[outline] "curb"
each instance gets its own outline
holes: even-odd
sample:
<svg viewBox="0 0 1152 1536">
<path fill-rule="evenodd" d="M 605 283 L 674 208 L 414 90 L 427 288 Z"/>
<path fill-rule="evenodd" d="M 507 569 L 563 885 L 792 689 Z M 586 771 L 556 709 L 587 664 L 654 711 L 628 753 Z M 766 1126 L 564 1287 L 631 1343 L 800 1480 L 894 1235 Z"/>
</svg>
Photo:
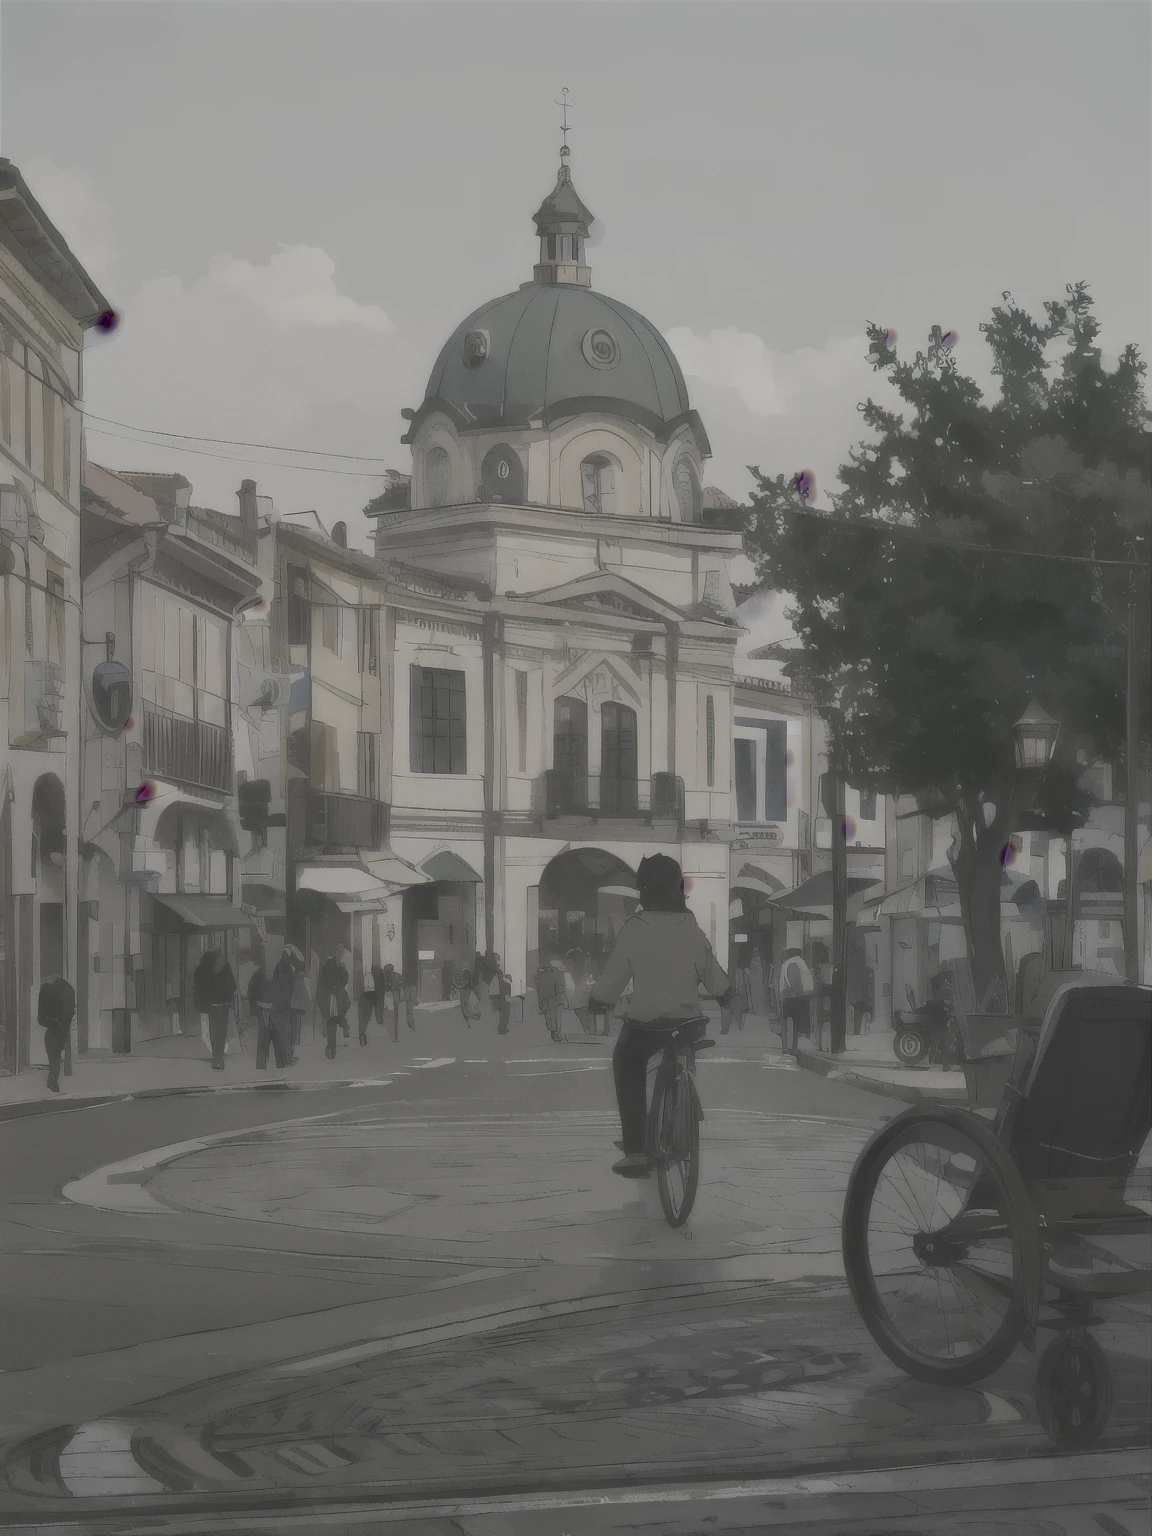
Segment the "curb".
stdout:
<svg viewBox="0 0 1152 1536">
<path fill-rule="evenodd" d="M 884 1080 L 867 1077 L 843 1067 L 835 1059 L 801 1051 L 797 1057 L 799 1068 L 830 1079 L 847 1083 L 854 1087 L 888 1098 L 896 1099 L 906 1103 L 941 1102 L 968 1104 L 967 1088 L 923 1090 L 915 1086 L 888 1082 Z"/>
<path fill-rule="evenodd" d="M 366 1082 L 363 1077 L 350 1079 L 208 1085 L 180 1085 L 122 1091 L 102 1095 L 71 1098 L 67 1097 L 21 1101 L 0 1105 L 0 1123 L 36 1115 L 60 1112 L 110 1103 L 174 1096 L 192 1096 L 241 1092 L 279 1093 L 376 1086 L 383 1086 L 383 1080 L 378 1084 Z"/>
</svg>

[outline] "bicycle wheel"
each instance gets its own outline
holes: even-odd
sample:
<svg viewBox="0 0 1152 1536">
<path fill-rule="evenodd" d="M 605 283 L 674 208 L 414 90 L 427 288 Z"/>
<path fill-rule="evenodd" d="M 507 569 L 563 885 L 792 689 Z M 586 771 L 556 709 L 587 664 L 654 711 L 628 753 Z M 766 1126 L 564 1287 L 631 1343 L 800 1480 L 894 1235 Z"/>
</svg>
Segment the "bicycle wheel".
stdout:
<svg viewBox="0 0 1152 1536">
<path fill-rule="evenodd" d="M 698 1187 L 700 1168 L 699 1122 L 693 1085 L 687 1071 L 677 1065 L 670 1067 L 662 1064 L 657 1073 L 649 1121 L 649 1156 L 656 1169 L 661 1204 L 668 1224 L 674 1229 L 683 1225 L 691 1211 Z"/>
<path fill-rule="evenodd" d="M 899 1115 L 872 1138 L 857 1160 L 848 1184 L 842 1227 L 843 1260 L 853 1299 L 868 1330 L 887 1357 L 913 1378 L 941 1385 L 966 1385 L 984 1378 L 1005 1362 L 1026 1330 L 1026 1297 L 1039 1293 L 1039 1237 L 1029 1196 L 1015 1167 L 986 1126 L 965 1110 L 913 1108 Z"/>
</svg>

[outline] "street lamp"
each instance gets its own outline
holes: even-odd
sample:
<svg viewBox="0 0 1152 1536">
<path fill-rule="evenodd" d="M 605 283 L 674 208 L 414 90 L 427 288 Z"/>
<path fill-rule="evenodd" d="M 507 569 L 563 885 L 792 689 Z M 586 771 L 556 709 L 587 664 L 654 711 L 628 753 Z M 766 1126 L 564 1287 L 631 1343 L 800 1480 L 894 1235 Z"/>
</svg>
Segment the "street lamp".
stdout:
<svg viewBox="0 0 1152 1536">
<path fill-rule="evenodd" d="M 1051 759 L 1060 728 L 1059 722 L 1049 715 L 1034 697 L 1013 728 L 1016 762 L 1020 769 L 1041 769 L 1047 766 Z"/>
</svg>

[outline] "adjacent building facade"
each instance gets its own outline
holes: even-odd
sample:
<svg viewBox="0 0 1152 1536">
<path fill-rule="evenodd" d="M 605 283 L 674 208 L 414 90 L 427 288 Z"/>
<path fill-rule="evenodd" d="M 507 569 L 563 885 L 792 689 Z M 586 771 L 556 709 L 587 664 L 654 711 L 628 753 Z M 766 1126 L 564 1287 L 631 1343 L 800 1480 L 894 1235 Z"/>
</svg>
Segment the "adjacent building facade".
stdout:
<svg viewBox="0 0 1152 1536">
<path fill-rule="evenodd" d="M 0 1069 L 13 1072 L 45 1060 L 42 1033 L 35 1027 L 38 986 L 54 974 L 76 983 L 78 854 L 80 808 L 81 628 L 80 526 L 82 357 L 85 332 L 109 312 L 105 300 L 45 215 L 11 161 L 0 159 Z"/>
</svg>

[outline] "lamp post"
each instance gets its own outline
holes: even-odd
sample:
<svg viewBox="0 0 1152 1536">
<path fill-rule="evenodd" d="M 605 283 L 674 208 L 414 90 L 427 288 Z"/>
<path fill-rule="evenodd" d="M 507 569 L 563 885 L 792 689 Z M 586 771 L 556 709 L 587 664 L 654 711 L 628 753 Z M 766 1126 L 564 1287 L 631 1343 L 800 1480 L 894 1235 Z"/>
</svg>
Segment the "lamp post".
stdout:
<svg viewBox="0 0 1152 1536">
<path fill-rule="evenodd" d="M 1023 771 L 1042 771 L 1051 761 L 1060 728 L 1059 723 L 1033 698 L 1013 727 L 1016 766 Z M 1075 917 L 1072 834 L 1070 830 L 1065 839 L 1066 876 L 1065 881 L 1065 924 L 1058 969 L 1071 969 Z"/>
</svg>

